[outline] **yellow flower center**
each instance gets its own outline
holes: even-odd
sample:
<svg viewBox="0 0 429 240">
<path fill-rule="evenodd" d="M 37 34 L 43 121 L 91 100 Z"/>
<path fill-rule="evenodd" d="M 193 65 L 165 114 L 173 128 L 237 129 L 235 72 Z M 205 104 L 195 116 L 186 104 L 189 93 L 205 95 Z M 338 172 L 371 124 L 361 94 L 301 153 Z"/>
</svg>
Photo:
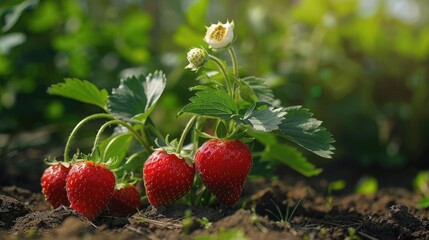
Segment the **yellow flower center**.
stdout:
<svg viewBox="0 0 429 240">
<path fill-rule="evenodd" d="M 221 41 L 225 36 L 226 32 L 226 28 L 221 25 L 218 25 L 211 34 L 210 37 L 215 40 L 217 41 Z"/>
</svg>

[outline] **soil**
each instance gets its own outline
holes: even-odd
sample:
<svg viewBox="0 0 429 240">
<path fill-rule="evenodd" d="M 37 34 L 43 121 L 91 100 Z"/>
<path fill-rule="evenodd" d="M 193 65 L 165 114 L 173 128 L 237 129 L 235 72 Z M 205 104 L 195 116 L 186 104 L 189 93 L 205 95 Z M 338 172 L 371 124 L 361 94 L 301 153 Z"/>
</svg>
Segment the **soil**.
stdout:
<svg viewBox="0 0 429 240">
<path fill-rule="evenodd" d="M 364 171 L 353 166 L 335 164 L 325 167 L 321 175 L 306 179 L 288 169 L 277 169 L 279 176 L 278 180 L 273 181 L 266 179 L 251 179 L 247 181 L 240 201 L 231 207 L 219 205 L 191 207 L 179 204 L 169 207 L 155 208 L 144 202 L 137 213 L 127 217 L 118 218 L 103 214 L 90 222 L 67 207 L 62 206 L 56 209 L 52 209 L 41 193 L 39 180 L 43 170 L 43 158 L 49 155 L 60 155 L 61 149 L 53 152 L 51 147 L 45 149 L 40 146 L 35 146 L 24 151 L 8 151 L 0 157 L 7 160 L 0 163 L 0 239 L 103 239 L 107 240 L 138 239 L 259 239 L 275 240 L 280 239 L 412 239 L 429 239 L 429 211 L 415 207 L 422 196 L 412 191 L 412 178 L 416 174 L 412 169 L 399 172 L 379 172 L 379 190 L 374 194 L 355 194 L 354 187 Z M 340 179 L 347 181 L 346 188 L 328 194 L 328 183 Z"/>
<path fill-rule="evenodd" d="M 121 218 L 104 215 L 99 216 L 94 222 L 90 222 L 67 207 L 62 206 L 54 210 L 45 202 L 41 193 L 33 192 L 13 186 L 0 188 L 0 239 L 79 239 L 84 238 L 101 239 L 219 239 L 214 237 L 227 236 L 223 239 L 252 239 L 420 239 L 429 239 L 429 212 L 415 207 L 419 196 L 403 188 L 385 188 L 372 195 L 345 194 L 331 196 L 333 201 L 328 201 L 328 195 L 317 192 L 313 187 L 302 181 L 289 185 L 279 182 L 270 182 L 258 180 L 252 180 L 247 182 L 245 194 L 240 202 L 232 207 L 217 205 L 206 207 L 191 207 L 178 204 L 174 206 L 157 208 L 144 204 L 138 213 L 131 216 Z M 284 216 L 288 209 L 290 218 Z M 190 217 L 184 216 L 190 211 Z M 213 238 L 202 238 L 209 235 Z"/>
</svg>

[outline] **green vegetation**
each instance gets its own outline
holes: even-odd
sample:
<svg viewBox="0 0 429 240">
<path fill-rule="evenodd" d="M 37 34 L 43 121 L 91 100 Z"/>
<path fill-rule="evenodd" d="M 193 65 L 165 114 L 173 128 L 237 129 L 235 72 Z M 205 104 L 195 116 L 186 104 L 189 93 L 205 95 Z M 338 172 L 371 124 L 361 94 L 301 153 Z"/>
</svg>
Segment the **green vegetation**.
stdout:
<svg viewBox="0 0 429 240">
<path fill-rule="evenodd" d="M 282 211 L 279 205 L 273 201 L 272 202 L 276 210 L 274 212 L 269 209 L 266 210 L 269 214 L 277 220 L 277 222 L 284 223 L 290 223 L 298 206 L 299 206 L 303 198 L 300 198 L 296 204 L 293 208 L 289 204 L 289 199 L 288 201 L 287 199 L 285 212 L 282 212 Z"/>
<path fill-rule="evenodd" d="M 373 194 L 377 192 L 378 190 L 378 182 L 376 178 L 367 176 L 365 176 L 361 178 L 356 187 L 356 193 L 363 194 Z"/>
</svg>

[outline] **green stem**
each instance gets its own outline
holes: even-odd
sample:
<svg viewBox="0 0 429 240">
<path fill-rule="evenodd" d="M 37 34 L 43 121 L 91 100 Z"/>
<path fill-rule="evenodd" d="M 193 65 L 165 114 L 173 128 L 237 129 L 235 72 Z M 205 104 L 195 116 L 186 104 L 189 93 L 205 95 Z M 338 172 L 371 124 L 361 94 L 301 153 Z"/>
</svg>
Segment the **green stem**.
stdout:
<svg viewBox="0 0 429 240">
<path fill-rule="evenodd" d="M 230 137 L 237 133 L 239 133 L 237 132 L 241 129 L 236 125 L 235 121 L 230 121 L 229 125 L 228 132 L 227 136 Z"/>
<path fill-rule="evenodd" d="M 136 130 L 132 128 L 129 124 L 121 120 L 111 120 L 102 125 L 98 131 L 96 137 L 94 141 L 94 145 L 92 151 L 93 154 L 98 145 L 101 138 L 101 135 L 108 126 L 113 125 L 117 125 L 115 124 L 121 125 L 127 128 L 138 141 L 149 151 L 151 151 L 151 146 L 138 134 Z"/>
<path fill-rule="evenodd" d="M 252 157 L 256 158 L 257 157 L 262 157 L 265 153 L 266 152 L 259 151 L 257 152 L 252 152 Z"/>
<path fill-rule="evenodd" d="M 229 53 L 231 57 L 233 68 L 233 70 L 234 76 L 238 78 L 239 77 L 238 74 L 239 74 L 238 71 L 238 65 L 236 56 L 234 48 L 231 45 L 228 49 Z"/>
<path fill-rule="evenodd" d="M 154 142 L 148 137 L 150 133 L 149 132 L 149 131 L 146 126 L 147 125 L 144 125 L 140 132 L 142 133 L 138 136 L 141 136 L 142 140 L 147 144 L 145 145 L 152 146 L 154 145 Z M 150 149 L 149 150 L 150 152 Z"/>
<path fill-rule="evenodd" d="M 197 115 L 194 115 L 189 121 L 186 126 L 182 134 L 177 147 L 176 152 L 179 153 L 181 152 L 184 142 L 186 136 L 189 131 L 192 127 L 197 118 Z"/>
<path fill-rule="evenodd" d="M 206 188 L 205 188 L 202 194 L 203 198 L 203 200 L 202 205 L 204 206 L 208 206 L 210 202 L 211 194 L 211 192 Z"/>
<path fill-rule="evenodd" d="M 216 118 L 216 123 L 213 125 L 215 126 L 214 131 L 214 136 L 217 138 L 219 138 L 218 134 L 218 130 L 220 123 L 221 125 L 221 120 L 219 117 L 217 120 Z"/>
<path fill-rule="evenodd" d="M 209 59 L 213 60 L 219 68 L 223 75 L 225 79 L 225 82 L 227 90 L 231 97 L 232 95 L 233 97 L 233 91 L 229 77 L 227 72 L 224 66 L 220 60 L 214 56 L 209 54 Z"/>
<path fill-rule="evenodd" d="M 150 124 L 148 124 L 147 127 L 148 131 L 152 134 L 157 138 L 163 141 L 164 143 L 165 141 L 164 137 L 161 133 L 154 125 Z"/>
<path fill-rule="evenodd" d="M 115 118 L 111 115 L 106 113 L 100 113 L 98 114 L 94 114 L 87 117 L 81 120 L 74 128 L 69 136 L 65 146 L 64 153 L 64 162 L 65 162 L 69 161 L 69 157 L 68 154 L 71 142 L 73 138 L 76 134 L 79 129 L 86 123 L 91 120 L 99 118 L 104 118 L 113 119 Z"/>
<path fill-rule="evenodd" d="M 192 135 L 193 147 L 193 154 L 197 153 L 199 141 L 199 136 L 196 131 L 193 131 Z M 195 127 L 195 130 L 197 130 L 201 131 L 202 127 L 203 127 L 203 123 L 206 122 L 200 117 L 198 117 Z"/>
<path fill-rule="evenodd" d="M 143 151 L 139 151 L 141 152 L 137 152 L 133 154 L 129 157 L 128 158 L 125 164 L 127 164 L 131 162 L 136 158 L 137 158 L 145 152 Z"/>
</svg>

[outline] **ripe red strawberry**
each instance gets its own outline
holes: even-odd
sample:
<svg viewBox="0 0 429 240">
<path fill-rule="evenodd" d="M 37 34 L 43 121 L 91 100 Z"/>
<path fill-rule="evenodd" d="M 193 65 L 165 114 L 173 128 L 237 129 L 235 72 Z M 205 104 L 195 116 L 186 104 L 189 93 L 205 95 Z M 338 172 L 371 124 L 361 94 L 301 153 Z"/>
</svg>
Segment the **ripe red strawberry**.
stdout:
<svg viewBox="0 0 429 240">
<path fill-rule="evenodd" d="M 248 146 L 239 140 L 229 140 L 211 139 L 203 144 L 196 153 L 195 158 L 196 169 L 200 176 L 205 186 L 218 198 L 220 202 L 229 205 L 234 204 L 239 198 L 242 192 L 243 187 L 252 164 L 252 159 L 251 152 Z"/>
<path fill-rule="evenodd" d="M 137 188 L 133 185 L 128 185 L 119 189 L 115 189 L 112 197 L 107 205 L 108 211 L 112 216 L 126 216 L 129 214 L 135 213 L 140 208 L 141 202 L 140 198 L 140 194 Z"/>
<path fill-rule="evenodd" d="M 67 167 L 60 163 L 51 166 L 45 170 L 41 178 L 41 182 L 42 190 L 47 201 L 55 208 L 59 207 L 61 205 L 68 206 L 70 205 L 69 201 L 67 197 L 66 188 L 66 179 L 70 169 L 71 168 Z"/>
<path fill-rule="evenodd" d="M 158 150 L 151 154 L 145 163 L 143 171 L 145 188 L 146 188 L 146 194 L 150 203 L 154 206 L 159 206 L 169 204 L 183 197 L 190 189 L 193 182 L 195 171 L 195 165 L 190 166 L 182 159 L 173 154 L 169 154 L 162 150 Z"/>
<path fill-rule="evenodd" d="M 115 183 L 115 177 L 111 171 L 103 165 L 89 161 L 87 162 L 79 162 L 73 165 L 67 177 L 66 187 L 68 198 L 71 204 L 70 207 L 77 212 L 88 218 L 91 221 L 101 213 L 113 195 Z"/>
</svg>

